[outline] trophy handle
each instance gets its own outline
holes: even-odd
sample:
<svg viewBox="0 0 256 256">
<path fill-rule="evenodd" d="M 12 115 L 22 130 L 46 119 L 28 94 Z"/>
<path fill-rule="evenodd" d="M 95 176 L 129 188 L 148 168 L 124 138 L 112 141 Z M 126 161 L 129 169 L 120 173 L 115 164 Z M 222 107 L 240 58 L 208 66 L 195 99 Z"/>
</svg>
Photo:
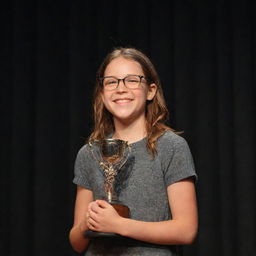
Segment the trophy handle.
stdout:
<svg viewBox="0 0 256 256">
<path fill-rule="evenodd" d="M 118 166 L 114 167 L 115 168 L 118 170 L 120 170 L 127 161 L 131 152 L 131 146 L 128 144 L 126 144 L 126 148 L 124 150 L 124 154 L 125 154 L 124 158 L 121 163 L 117 163 L 116 165 Z"/>
</svg>

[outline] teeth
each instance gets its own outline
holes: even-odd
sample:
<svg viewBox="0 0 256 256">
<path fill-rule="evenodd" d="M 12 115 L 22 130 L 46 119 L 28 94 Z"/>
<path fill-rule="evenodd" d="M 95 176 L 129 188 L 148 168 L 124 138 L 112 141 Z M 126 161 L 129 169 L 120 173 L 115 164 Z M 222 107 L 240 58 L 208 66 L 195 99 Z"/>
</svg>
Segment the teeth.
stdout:
<svg viewBox="0 0 256 256">
<path fill-rule="evenodd" d="M 128 99 L 118 99 L 120 100 L 115 100 L 115 102 L 120 103 L 125 103 L 131 101 Z"/>
</svg>

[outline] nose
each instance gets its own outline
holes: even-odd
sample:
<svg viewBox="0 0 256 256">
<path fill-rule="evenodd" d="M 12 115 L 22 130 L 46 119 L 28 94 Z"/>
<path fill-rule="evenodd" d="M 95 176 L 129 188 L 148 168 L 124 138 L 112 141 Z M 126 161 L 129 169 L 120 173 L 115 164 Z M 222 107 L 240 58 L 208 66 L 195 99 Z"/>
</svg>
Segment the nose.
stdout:
<svg viewBox="0 0 256 256">
<path fill-rule="evenodd" d="M 121 79 L 118 81 L 118 85 L 116 89 L 116 90 L 120 92 L 120 91 L 123 92 L 121 91 L 126 91 L 127 88 L 126 87 L 124 83 L 124 81 L 125 80 Z"/>
</svg>

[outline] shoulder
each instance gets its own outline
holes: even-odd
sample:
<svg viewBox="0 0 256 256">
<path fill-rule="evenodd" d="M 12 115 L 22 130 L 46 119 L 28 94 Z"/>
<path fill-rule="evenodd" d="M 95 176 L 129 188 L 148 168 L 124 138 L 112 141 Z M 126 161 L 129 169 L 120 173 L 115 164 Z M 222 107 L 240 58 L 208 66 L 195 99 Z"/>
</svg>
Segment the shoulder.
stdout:
<svg viewBox="0 0 256 256">
<path fill-rule="evenodd" d="M 82 146 L 78 151 L 77 156 L 79 156 L 86 155 L 88 152 L 88 146 L 89 148 L 88 144 L 86 144 Z"/>
<path fill-rule="evenodd" d="M 164 167 L 166 178 L 166 184 L 170 185 L 171 184 L 185 178 L 190 177 L 195 177 L 195 181 L 197 178 L 195 171 L 193 159 L 190 149 L 185 139 L 179 135 L 171 131 L 166 131 L 159 139 L 159 148 L 157 152 L 160 160 L 161 158 L 163 169 Z"/>
<path fill-rule="evenodd" d="M 171 159 L 174 157 L 181 157 L 185 158 L 190 157 L 191 154 L 190 149 L 186 140 L 181 136 L 171 131 L 167 131 L 160 137 L 159 137 L 157 145 L 157 153 L 162 160 Z"/>
<path fill-rule="evenodd" d="M 81 154 L 88 153 L 89 147 L 88 143 L 85 144 L 79 149 L 78 154 Z"/>
<path fill-rule="evenodd" d="M 82 146 L 79 150 L 77 154 L 76 160 L 82 162 L 88 160 L 89 157 L 90 159 L 89 146 L 90 145 L 86 144 Z"/>
<path fill-rule="evenodd" d="M 160 138 L 159 136 L 158 143 L 158 148 L 164 150 L 164 149 L 169 150 L 173 150 L 178 147 L 181 146 L 187 145 L 187 143 L 185 139 L 179 135 L 175 133 L 172 131 L 169 130 L 165 132 L 164 133 Z"/>
</svg>

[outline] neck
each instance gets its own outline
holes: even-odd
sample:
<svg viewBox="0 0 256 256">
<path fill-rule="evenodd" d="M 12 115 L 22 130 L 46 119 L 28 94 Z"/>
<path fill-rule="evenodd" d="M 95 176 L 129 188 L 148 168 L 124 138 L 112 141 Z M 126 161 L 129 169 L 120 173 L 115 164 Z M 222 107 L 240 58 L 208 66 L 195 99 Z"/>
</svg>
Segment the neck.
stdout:
<svg viewBox="0 0 256 256">
<path fill-rule="evenodd" d="M 126 122 L 118 120 L 115 119 L 114 122 L 115 127 L 115 131 L 113 135 L 113 138 L 124 140 L 130 142 L 128 143 L 132 143 L 138 141 L 142 139 L 147 135 L 146 128 L 146 122 L 145 118 L 141 118 L 141 119 L 133 121 L 134 122 Z"/>
</svg>

